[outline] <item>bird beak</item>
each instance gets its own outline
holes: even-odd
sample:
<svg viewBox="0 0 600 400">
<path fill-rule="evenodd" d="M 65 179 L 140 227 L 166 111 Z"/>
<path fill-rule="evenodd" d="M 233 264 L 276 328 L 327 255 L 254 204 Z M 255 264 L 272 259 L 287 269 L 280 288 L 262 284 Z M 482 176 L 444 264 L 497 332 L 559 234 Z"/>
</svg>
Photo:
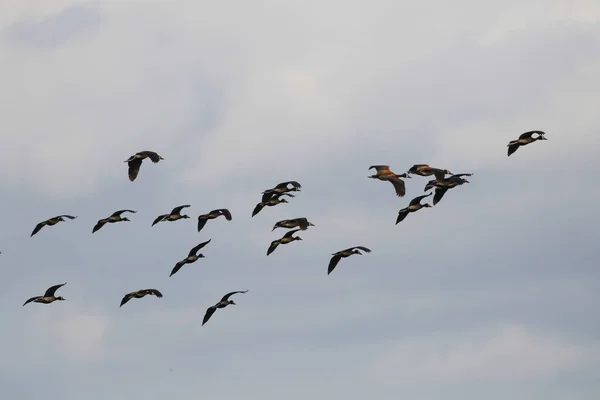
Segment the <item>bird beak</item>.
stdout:
<svg viewBox="0 0 600 400">
<path fill-rule="evenodd" d="M 315 225 L 309 222 L 309 226 L 315 226 Z"/>
<path fill-rule="evenodd" d="M 275 228 L 276 230 L 276 226 L 274 226 L 272 230 L 273 232 Z"/>
</svg>

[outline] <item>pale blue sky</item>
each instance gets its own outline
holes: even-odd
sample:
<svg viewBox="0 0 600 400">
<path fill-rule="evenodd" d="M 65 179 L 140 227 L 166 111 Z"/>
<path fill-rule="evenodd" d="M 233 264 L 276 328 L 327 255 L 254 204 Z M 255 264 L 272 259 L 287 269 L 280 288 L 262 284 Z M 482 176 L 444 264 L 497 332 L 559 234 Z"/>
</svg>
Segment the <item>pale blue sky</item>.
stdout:
<svg viewBox="0 0 600 400">
<path fill-rule="evenodd" d="M 598 240 L 600 190 L 597 185 L 600 120 L 600 4 L 595 0 L 501 1 L 295 1 L 27 1 L 0 1 L 0 169 L 3 221 L 0 236 L 1 298 L 0 399 L 29 400 L 53 393 L 63 400 L 146 399 L 297 400 L 309 398 L 451 400 L 596 400 L 600 394 L 600 346 Z M 456 172 L 474 172 L 471 183 L 450 191 L 436 207 L 416 212 L 395 226 L 396 212 L 421 193 L 428 178 L 407 179 L 407 197 L 397 199 L 390 184 L 367 179 L 369 165 L 388 164 L 400 174 L 416 163 L 427 163 Z M 284 180 L 299 180 L 304 188 L 291 202 L 249 217 L 262 191 Z M 270 231 L 276 220 L 305 216 L 317 226 L 299 234 L 305 240 L 282 246 L 267 258 L 268 244 L 286 231 Z M 158 164 L 145 162 L 135 183 L 128 182 L 125 159 L 139 150 L 155 150 L 166 159 Z M 545 130 L 549 141 L 531 144 L 507 158 L 506 143 L 531 129 Z M 330 253 L 358 244 L 372 248 L 372 253 L 346 259 L 327 277 Z M 64 281 L 64 303 L 22 305 L 26 299 Z M 172 267 L 195 245 L 211 237 L 203 258 L 169 278 Z M 95 221 L 125 207 L 137 210 L 130 223 L 112 224 L 91 235 Z M 204 311 L 229 291 L 247 289 L 249 293 L 236 295 L 236 305 L 219 311 L 201 328 Z M 200 234 L 196 232 L 196 216 L 217 208 L 230 208 L 234 221 L 210 220 Z M 150 226 L 154 218 L 184 203 L 192 219 Z M 79 217 L 28 236 L 38 222 L 65 212 Z M 134 299 L 119 309 L 123 294 L 142 288 L 158 288 L 165 296 Z"/>
</svg>

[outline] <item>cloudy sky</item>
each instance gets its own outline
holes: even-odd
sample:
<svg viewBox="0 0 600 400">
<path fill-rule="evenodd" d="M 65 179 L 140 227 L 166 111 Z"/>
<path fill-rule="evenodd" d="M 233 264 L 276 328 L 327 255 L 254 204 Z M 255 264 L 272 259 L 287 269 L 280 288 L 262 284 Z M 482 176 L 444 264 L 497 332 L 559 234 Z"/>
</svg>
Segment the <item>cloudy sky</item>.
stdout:
<svg viewBox="0 0 600 400">
<path fill-rule="evenodd" d="M 598 155 L 600 151 L 600 4 L 594 0 L 428 0 L 148 1 L 0 0 L 0 169 L 3 221 L 0 230 L 1 303 L 0 398 L 28 400 L 53 394 L 63 400 L 133 398 L 304 400 L 308 398 L 455 400 L 596 400 L 600 394 L 599 231 Z M 470 183 L 450 191 L 435 208 L 421 210 L 395 226 L 396 212 L 421 193 L 428 178 L 407 179 L 407 196 L 397 199 L 390 184 L 367 179 L 369 165 L 388 164 L 400 174 L 416 163 L 427 163 L 459 173 L 473 172 Z M 250 217 L 261 191 L 287 180 L 299 180 L 304 188 L 291 202 Z M 267 258 L 267 245 L 285 232 L 271 229 L 276 220 L 306 216 L 317 226 L 299 234 L 305 240 L 282 246 Z M 165 159 L 158 164 L 144 162 L 137 180 L 129 183 L 125 159 L 140 150 L 157 150 Z M 506 143 L 531 129 L 546 130 L 548 141 L 531 144 L 507 158 Z M 330 276 L 326 272 L 331 253 L 357 244 L 372 248 L 372 253 L 343 260 Z M 235 297 L 237 304 L 220 311 L 202 328 L 203 312 L 230 290 L 250 290 Z M 195 245 L 210 238 L 202 259 L 169 278 L 170 269 Z M 22 305 L 24 301 L 63 281 L 64 303 Z M 123 207 L 137 210 L 130 223 L 111 224 L 91 235 L 96 221 Z M 223 206 L 232 210 L 233 221 L 211 220 L 200 234 L 195 229 L 197 215 Z M 150 226 L 154 218 L 186 203 L 192 219 Z M 135 299 L 119 309 L 123 294 L 142 288 L 158 288 L 165 296 Z M 65 212 L 79 217 L 28 236 L 38 222 Z"/>
</svg>

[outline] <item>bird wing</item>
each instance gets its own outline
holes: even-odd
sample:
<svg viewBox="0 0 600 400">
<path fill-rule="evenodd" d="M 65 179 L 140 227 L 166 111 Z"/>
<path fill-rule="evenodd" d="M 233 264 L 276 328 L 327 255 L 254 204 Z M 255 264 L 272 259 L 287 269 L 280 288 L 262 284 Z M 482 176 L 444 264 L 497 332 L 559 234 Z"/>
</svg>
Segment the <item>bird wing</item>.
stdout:
<svg viewBox="0 0 600 400">
<path fill-rule="evenodd" d="M 339 255 L 334 255 L 331 259 L 328 266 L 328 275 L 333 271 L 341 259 L 342 258 L 341 255 L 337 254 Z"/>
<path fill-rule="evenodd" d="M 206 225 L 207 221 L 206 215 L 202 215 L 198 217 L 198 222 L 197 231 L 200 232 L 203 228 Z"/>
<path fill-rule="evenodd" d="M 230 297 L 235 294 L 240 293 L 245 293 L 249 291 L 247 290 L 243 290 L 245 291 L 235 291 L 228 293 L 222 297 L 221 301 L 223 302 L 228 301 L 229 297 Z"/>
<path fill-rule="evenodd" d="M 370 249 L 363 246 L 356 246 L 352 248 L 351 249 L 351 250 L 356 249 L 358 249 L 364 251 L 368 253 L 372 252 L 371 251 Z"/>
<path fill-rule="evenodd" d="M 265 203 L 273 197 L 274 193 L 271 188 L 268 190 L 264 191 L 262 194 L 261 202 L 264 203 Z"/>
<path fill-rule="evenodd" d="M 409 206 L 415 205 L 419 203 L 420 203 L 421 200 L 429 196 L 431 196 L 432 193 L 429 193 L 429 194 L 416 197 L 410 201 Z"/>
<path fill-rule="evenodd" d="M 226 220 L 230 221 L 232 220 L 232 216 L 229 210 L 227 209 L 216 209 L 218 210 L 213 210 L 218 212 L 226 218 Z"/>
<path fill-rule="evenodd" d="M 398 197 L 402 197 L 406 194 L 405 182 L 399 178 L 394 178 L 389 180 L 392 184 L 394 187 L 396 193 Z"/>
<path fill-rule="evenodd" d="M 137 177 L 143 160 L 139 158 L 134 158 L 129 160 L 128 163 L 128 172 L 129 180 L 133 182 Z"/>
<path fill-rule="evenodd" d="M 290 193 L 284 192 L 286 193 L 276 193 L 271 197 L 274 198 L 278 198 L 282 196 L 287 196 L 293 198 L 296 196 Z"/>
<path fill-rule="evenodd" d="M 517 142 L 513 143 L 512 142 L 508 145 L 508 149 L 507 154 L 509 156 L 513 154 L 513 153 L 517 151 L 520 146 L 521 145 Z"/>
<path fill-rule="evenodd" d="M 431 168 L 431 170 L 434 174 L 437 180 L 442 180 L 444 179 L 446 174 L 443 170 L 436 168 Z"/>
<path fill-rule="evenodd" d="M 188 255 L 188 256 L 192 256 L 197 254 L 195 253 L 200 249 L 207 245 L 209 242 L 210 244 L 211 239 L 208 240 L 199 244 L 191 249 Z"/>
<path fill-rule="evenodd" d="M 371 169 L 377 169 L 375 170 L 379 173 L 384 172 L 391 172 L 389 166 L 387 165 L 373 165 L 369 167 L 369 171 Z"/>
<path fill-rule="evenodd" d="M 292 221 L 296 222 L 300 229 L 305 230 L 308 228 L 309 224 L 307 218 L 297 218 Z"/>
<path fill-rule="evenodd" d="M 446 192 L 447 192 L 448 188 L 436 188 L 435 193 L 433 200 L 433 205 L 435 205 L 441 201 L 441 200 Z"/>
<path fill-rule="evenodd" d="M 536 130 L 531 130 L 533 131 L 529 131 L 522 133 L 519 137 L 519 139 L 524 139 L 532 137 L 533 134 L 543 135 L 546 134 L 542 131 Z"/>
<path fill-rule="evenodd" d="M 153 163 L 157 163 L 159 162 L 161 158 L 156 152 L 150 151 L 145 151 L 144 154 L 148 156 Z"/>
<path fill-rule="evenodd" d="M 47 289 L 43 297 L 53 297 L 57 289 L 67 284 L 66 283 L 55 285 Z"/>
<path fill-rule="evenodd" d="M 34 235 L 38 232 L 46 225 L 47 221 L 47 220 L 45 221 L 41 221 L 43 222 L 38 223 L 32 232 L 30 236 L 30 237 Z"/>
<path fill-rule="evenodd" d="M 472 173 L 463 173 L 459 174 L 454 174 L 449 178 L 459 178 L 463 176 L 471 176 L 474 174 Z"/>
<path fill-rule="evenodd" d="M 123 213 L 125 212 L 136 213 L 137 211 L 126 209 L 122 209 L 124 210 L 120 210 L 115 212 L 110 216 L 119 216 Z"/>
<path fill-rule="evenodd" d="M 55 218 L 62 217 L 67 218 L 73 220 L 71 219 L 76 219 L 77 217 L 78 216 L 64 215 L 60 215 Z"/>
<path fill-rule="evenodd" d="M 155 289 L 147 289 L 145 290 L 148 294 L 153 295 L 159 298 L 162 298 L 163 296 L 162 294 L 159 290 Z"/>
<path fill-rule="evenodd" d="M 302 229 L 293 229 L 293 230 L 286 232 L 283 237 L 285 238 L 286 237 L 292 237 L 292 235 L 296 232 L 300 231 Z"/>
<path fill-rule="evenodd" d="M 121 307 L 125 304 L 131 299 L 132 299 L 137 292 L 133 292 L 126 294 L 122 299 L 120 304 L 120 308 Z"/>
<path fill-rule="evenodd" d="M 107 220 L 106 219 L 102 219 L 97 222 L 97 223 L 94 227 L 92 233 L 94 233 L 104 226 L 106 224 Z"/>
<path fill-rule="evenodd" d="M 22 305 L 24 306 L 29 303 L 34 301 L 35 300 L 42 298 L 44 296 L 35 296 L 30 298 Z"/>
<path fill-rule="evenodd" d="M 183 208 L 190 207 L 190 205 L 182 205 L 177 207 L 176 207 L 171 211 L 171 215 L 180 214 L 180 213 Z"/>
<path fill-rule="evenodd" d="M 406 209 L 403 209 L 398 212 L 398 216 L 396 220 L 396 225 L 404 220 L 407 216 L 410 213 L 408 209 L 404 208 Z"/>
<path fill-rule="evenodd" d="M 296 181 L 289 181 L 285 182 L 282 182 L 275 186 L 275 188 L 280 188 L 278 189 L 284 188 L 288 188 L 286 187 L 290 184 L 295 188 L 293 189 L 297 189 L 301 188 L 301 184 Z"/>
<path fill-rule="evenodd" d="M 160 215 L 153 221 L 152 226 L 153 226 L 158 223 L 165 219 L 168 215 L 169 214 L 162 214 L 164 215 Z"/>
<path fill-rule="evenodd" d="M 408 172 L 414 173 L 418 172 L 422 169 L 427 168 L 429 168 L 429 165 L 427 164 L 415 164 L 410 168 Z"/>
<path fill-rule="evenodd" d="M 204 325 L 211 317 L 215 312 L 217 308 L 214 306 L 210 306 L 206 311 L 205 315 L 203 319 L 202 325 Z"/>
<path fill-rule="evenodd" d="M 264 207 L 264 203 L 261 202 L 256 205 L 252 213 L 252 217 L 258 214 Z"/>
<path fill-rule="evenodd" d="M 276 248 L 280 243 L 279 240 L 274 240 L 276 241 L 272 241 L 267 251 L 267 256 L 271 254 Z"/>
<path fill-rule="evenodd" d="M 182 267 L 183 266 L 187 263 L 187 260 L 188 259 L 177 262 L 176 264 L 172 270 L 169 276 L 171 276 L 178 272 Z"/>
</svg>

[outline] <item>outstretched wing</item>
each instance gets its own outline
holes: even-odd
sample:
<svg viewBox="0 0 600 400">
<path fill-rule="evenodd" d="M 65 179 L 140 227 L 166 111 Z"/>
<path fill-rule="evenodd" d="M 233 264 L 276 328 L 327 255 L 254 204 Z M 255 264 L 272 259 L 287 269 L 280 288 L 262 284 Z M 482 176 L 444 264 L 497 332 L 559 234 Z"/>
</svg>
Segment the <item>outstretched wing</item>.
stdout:
<svg viewBox="0 0 600 400">
<path fill-rule="evenodd" d="M 55 218 L 61 217 L 66 218 L 73 220 L 71 219 L 76 219 L 77 217 L 78 216 L 64 215 L 60 215 Z"/>
<path fill-rule="evenodd" d="M 328 266 L 328 275 L 333 271 L 341 259 L 342 258 L 341 255 L 337 254 L 339 255 L 334 255 L 331 259 Z"/>
<path fill-rule="evenodd" d="M 210 240 L 201 243 L 191 249 L 188 255 L 188 256 L 192 256 L 196 254 L 196 252 L 205 246 L 209 243 L 210 243 L 211 239 L 208 239 Z"/>
<path fill-rule="evenodd" d="M 232 220 L 232 216 L 229 210 L 227 209 L 216 209 L 218 210 L 213 210 L 217 212 L 218 212 L 226 218 L 226 220 L 230 221 Z"/>
<path fill-rule="evenodd" d="M 22 305 L 24 306 L 29 303 L 34 301 L 35 300 L 42 298 L 42 296 L 35 296 L 30 298 Z"/>
<path fill-rule="evenodd" d="M 138 292 L 133 292 L 126 294 L 122 299 L 120 304 L 120 308 L 121 307 L 134 297 L 134 295 Z"/>
<path fill-rule="evenodd" d="M 545 133 L 545 132 L 537 130 L 532 130 L 534 131 L 529 131 L 522 133 L 519 137 L 519 139 L 524 139 L 532 137 L 533 134 L 544 135 Z"/>
<path fill-rule="evenodd" d="M 433 200 L 433 205 L 435 205 L 441 201 L 441 200 L 445 194 L 447 192 L 448 188 L 438 188 L 440 187 L 436 188 L 435 193 Z"/>
<path fill-rule="evenodd" d="M 397 196 L 402 197 L 404 196 L 406 192 L 405 183 L 404 181 L 398 178 L 395 178 L 390 180 L 390 181 L 393 185 Z"/>
<path fill-rule="evenodd" d="M 438 168 L 431 168 L 431 170 L 434 174 L 434 175 L 437 180 L 441 180 L 445 179 L 446 173 L 446 172 Z"/>
<path fill-rule="evenodd" d="M 350 249 L 358 249 L 363 251 L 367 253 L 370 253 L 371 251 L 370 249 L 363 246 L 356 246 Z"/>
<path fill-rule="evenodd" d="M 429 165 L 427 164 L 415 164 L 407 171 L 410 173 L 416 173 L 423 169 L 428 168 L 429 168 Z"/>
<path fill-rule="evenodd" d="M 407 208 L 403 209 L 398 212 L 398 216 L 396 220 L 396 225 L 404 220 L 410 212 L 406 209 Z"/>
<path fill-rule="evenodd" d="M 279 244 L 280 243 L 279 240 L 274 240 L 276 241 L 272 241 L 267 251 L 267 256 L 271 254 L 276 248 Z"/>
<path fill-rule="evenodd" d="M 285 182 L 282 182 L 275 186 L 275 188 L 279 189 L 283 188 L 287 188 L 287 187 L 290 183 L 293 187 L 296 190 L 301 188 L 301 184 L 296 181 L 289 181 Z"/>
<path fill-rule="evenodd" d="M 183 208 L 190 207 L 190 205 L 180 205 L 182 206 L 175 207 L 171 212 L 172 215 L 179 214 Z"/>
<path fill-rule="evenodd" d="M 520 146 L 521 145 L 517 142 L 512 142 L 508 144 L 508 148 L 507 155 L 509 156 L 516 152 Z"/>
<path fill-rule="evenodd" d="M 223 302 L 228 301 L 229 297 L 230 297 L 235 294 L 240 293 L 245 293 L 249 291 L 247 290 L 243 290 L 245 291 L 235 291 L 228 293 L 222 297 L 221 301 Z"/>
<path fill-rule="evenodd" d="M 391 172 L 389 166 L 387 165 L 373 165 L 369 167 L 369 171 L 371 169 L 377 169 L 375 170 L 379 173 L 384 172 Z"/>
<path fill-rule="evenodd" d="M 30 236 L 30 237 L 34 235 L 38 232 L 46 225 L 47 221 L 43 221 L 43 222 L 38 223 L 32 232 Z"/>
<path fill-rule="evenodd" d="M 156 152 L 150 151 L 143 151 L 137 154 L 142 154 L 147 156 L 153 163 L 155 163 L 159 162 L 162 157 L 157 154 Z"/>
<path fill-rule="evenodd" d="M 264 207 L 264 203 L 261 202 L 256 205 L 252 213 L 252 217 L 253 217 L 259 213 Z"/>
<path fill-rule="evenodd" d="M 97 223 L 93 228 L 92 233 L 94 233 L 104 226 L 106 224 L 107 220 L 106 219 L 102 219 L 97 222 Z"/>
<path fill-rule="evenodd" d="M 153 226 L 158 223 L 165 219 L 168 215 L 169 214 L 159 215 L 153 222 L 152 225 Z"/>
<path fill-rule="evenodd" d="M 129 180 L 133 182 L 137 177 L 143 160 L 139 158 L 134 158 L 129 161 L 128 162 L 128 172 Z"/>
<path fill-rule="evenodd" d="M 463 176 L 471 176 L 474 174 L 472 173 L 462 173 L 460 174 L 455 174 L 450 177 L 453 178 L 459 178 Z"/>
<path fill-rule="evenodd" d="M 214 306 L 212 306 L 208 308 L 203 319 L 202 325 L 203 325 L 209 320 L 216 310 L 217 308 Z"/>
<path fill-rule="evenodd" d="M 115 212 L 110 216 L 119 216 L 123 213 L 125 212 L 136 213 L 137 211 L 126 209 L 122 209 L 124 210 L 120 210 Z"/>
<path fill-rule="evenodd" d="M 53 287 L 48 288 L 43 297 L 53 297 L 57 289 L 65 285 L 66 285 L 66 281 L 65 283 L 52 286 Z"/>
<path fill-rule="evenodd" d="M 169 276 L 171 276 L 178 272 L 181 268 L 182 266 L 186 264 L 186 260 L 182 260 L 182 261 L 177 262 L 173 269 L 172 270 Z"/>
<path fill-rule="evenodd" d="M 202 215 L 198 217 L 198 224 L 197 229 L 199 233 L 207 223 L 207 219 L 205 215 Z"/>
<path fill-rule="evenodd" d="M 159 298 L 162 298 L 163 296 L 162 294 L 159 290 L 155 289 L 145 289 L 145 292 L 148 294 L 153 295 Z"/>
<path fill-rule="evenodd" d="M 432 193 L 429 193 L 429 194 L 416 197 L 410 201 L 409 206 L 412 206 L 417 204 L 420 203 L 421 200 L 432 195 Z"/>
<path fill-rule="evenodd" d="M 301 230 L 305 230 L 308 229 L 309 225 L 308 219 L 304 217 L 302 218 L 297 218 L 294 220 L 300 228 Z"/>
<path fill-rule="evenodd" d="M 293 229 L 293 230 L 286 232 L 283 237 L 285 238 L 286 237 L 292 237 L 293 234 L 301 230 L 302 229 Z"/>
</svg>

